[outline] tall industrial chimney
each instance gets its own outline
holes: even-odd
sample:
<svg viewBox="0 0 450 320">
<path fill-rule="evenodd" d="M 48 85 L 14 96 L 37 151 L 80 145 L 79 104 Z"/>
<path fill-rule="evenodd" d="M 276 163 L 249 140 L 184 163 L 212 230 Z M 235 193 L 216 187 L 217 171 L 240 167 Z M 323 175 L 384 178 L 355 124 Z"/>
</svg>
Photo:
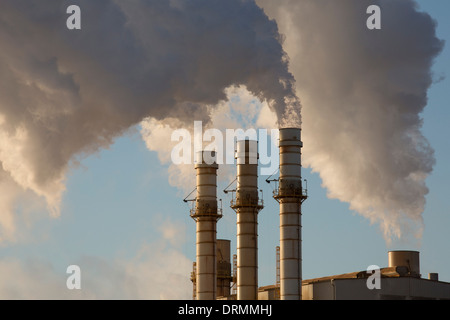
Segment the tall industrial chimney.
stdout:
<svg viewBox="0 0 450 320">
<path fill-rule="evenodd" d="M 216 300 L 217 273 L 216 250 L 216 228 L 217 222 L 222 216 L 217 204 L 217 174 L 218 166 L 216 162 L 216 152 L 212 151 L 201 151 L 196 154 L 197 155 L 195 167 L 196 171 L 197 195 L 195 201 L 195 207 L 191 211 L 191 216 L 196 222 L 196 267 L 195 272 L 196 300 Z"/>
<path fill-rule="evenodd" d="M 258 146 L 257 141 L 247 140 L 237 141 L 235 157 L 237 160 L 237 181 L 236 198 L 232 200 L 232 208 L 237 212 L 237 300 L 257 300 L 258 288 L 258 252 L 257 239 L 258 235 L 257 230 L 258 223 L 257 216 L 259 212 L 263 207 L 262 200 L 259 199 L 258 182 Z"/>
<path fill-rule="evenodd" d="M 297 300 L 301 299 L 302 264 L 301 257 L 301 204 L 306 200 L 307 196 L 302 187 L 301 166 L 301 149 L 303 145 L 301 139 L 301 129 L 297 128 L 286 128 L 280 129 L 279 140 L 279 151 L 280 161 L 278 190 L 275 192 L 274 197 L 279 203 L 280 209 L 280 300 Z"/>
</svg>

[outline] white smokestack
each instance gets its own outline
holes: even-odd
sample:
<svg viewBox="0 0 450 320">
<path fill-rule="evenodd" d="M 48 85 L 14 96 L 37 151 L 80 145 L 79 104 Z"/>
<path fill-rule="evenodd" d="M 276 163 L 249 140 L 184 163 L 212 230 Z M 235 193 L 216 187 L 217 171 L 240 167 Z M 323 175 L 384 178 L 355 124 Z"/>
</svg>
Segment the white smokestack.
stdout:
<svg viewBox="0 0 450 320">
<path fill-rule="evenodd" d="M 301 139 L 301 130 L 298 128 L 284 128 L 280 130 L 279 139 L 279 150 L 280 160 L 278 190 L 274 197 L 279 202 L 280 222 L 280 296 L 281 300 L 301 300 L 302 294 L 301 288 L 302 276 L 301 223 L 301 206 L 303 201 L 307 198 L 303 191 L 301 172 L 301 149 L 303 145 Z"/>
<path fill-rule="evenodd" d="M 236 197 L 232 204 L 232 208 L 236 211 L 237 217 L 237 300 L 258 300 L 258 286 L 258 213 L 263 208 L 262 203 L 259 198 L 258 183 L 258 142 L 251 140 L 239 140 L 237 144 L 235 157 L 237 160 L 237 182 Z"/>
<path fill-rule="evenodd" d="M 196 293 L 197 300 L 215 300 L 217 296 L 217 275 L 216 246 L 217 221 L 222 217 L 221 213 L 218 209 L 217 200 L 217 174 L 218 166 L 216 163 L 216 153 L 213 151 L 202 151 L 197 154 L 197 159 L 195 167 L 197 179 L 195 207 L 191 213 L 191 217 L 196 221 L 196 273 L 195 277 Z"/>
</svg>

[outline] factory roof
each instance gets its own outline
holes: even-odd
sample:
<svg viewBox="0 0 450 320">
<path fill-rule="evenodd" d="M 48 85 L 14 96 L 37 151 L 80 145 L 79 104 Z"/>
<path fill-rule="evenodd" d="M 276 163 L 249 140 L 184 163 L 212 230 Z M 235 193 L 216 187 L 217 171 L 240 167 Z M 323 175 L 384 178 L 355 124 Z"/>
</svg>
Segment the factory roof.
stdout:
<svg viewBox="0 0 450 320">
<path fill-rule="evenodd" d="M 342 274 L 329 276 L 310 279 L 304 280 L 302 281 L 302 285 L 326 281 L 341 279 L 362 279 L 367 278 L 373 274 L 369 271 L 363 270 L 365 271 L 360 271 Z M 400 277 L 412 277 L 419 278 L 421 275 L 410 273 L 407 267 L 387 267 L 380 269 L 381 277 L 397 278 Z"/>
</svg>

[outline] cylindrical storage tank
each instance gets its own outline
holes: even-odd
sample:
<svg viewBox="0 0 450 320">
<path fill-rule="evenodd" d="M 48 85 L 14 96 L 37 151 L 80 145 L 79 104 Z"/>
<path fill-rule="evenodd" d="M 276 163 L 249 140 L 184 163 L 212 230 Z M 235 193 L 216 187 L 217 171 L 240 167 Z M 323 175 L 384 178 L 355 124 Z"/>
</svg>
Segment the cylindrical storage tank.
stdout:
<svg viewBox="0 0 450 320">
<path fill-rule="evenodd" d="M 302 291 L 301 286 L 302 277 L 301 236 L 301 204 L 307 198 L 303 193 L 301 171 L 301 149 L 303 145 L 301 139 L 301 130 L 298 128 L 286 128 L 280 129 L 279 140 L 280 171 L 278 192 L 275 196 L 280 205 L 280 300 L 300 300 Z"/>
<path fill-rule="evenodd" d="M 258 236 L 257 227 L 258 225 L 257 216 L 262 207 L 259 200 L 258 191 L 258 152 L 257 141 L 247 140 L 237 141 L 235 158 L 237 159 L 237 181 L 236 198 L 234 203 L 232 203 L 232 208 L 237 212 L 237 300 L 257 300 L 258 284 L 258 253 L 257 240 Z"/>
<path fill-rule="evenodd" d="M 218 239 L 217 242 L 217 249 L 216 253 L 217 261 L 217 297 L 226 297 L 230 296 L 231 281 L 232 281 L 231 265 L 230 240 Z"/>
<path fill-rule="evenodd" d="M 196 154 L 196 161 L 195 168 L 197 172 L 197 193 L 195 210 L 191 215 L 196 222 L 196 296 L 197 300 L 216 300 L 217 278 L 216 247 L 216 230 L 217 220 L 221 217 L 218 213 L 217 202 L 217 172 L 218 166 L 215 160 L 216 153 L 213 151 L 202 151 Z"/>
<path fill-rule="evenodd" d="M 420 265 L 419 252 L 417 251 L 397 250 L 399 251 L 388 251 L 388 263 L 389 267 L 396 267 L 398 266 L 407 267 L 409 271 L 411 276 L 420 277 Z"/>
</svg>

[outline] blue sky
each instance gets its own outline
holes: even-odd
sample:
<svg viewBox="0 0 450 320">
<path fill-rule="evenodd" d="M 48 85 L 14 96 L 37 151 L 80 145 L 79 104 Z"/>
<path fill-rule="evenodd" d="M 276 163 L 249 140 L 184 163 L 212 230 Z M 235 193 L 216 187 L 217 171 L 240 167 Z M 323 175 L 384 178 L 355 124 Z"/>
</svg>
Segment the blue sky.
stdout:
<svg viewBox="0 0 450 320">
<path fill-rule="evenodd" d="M 419 1 L 421 8 L 430 13 L 438 23 L 438 36 L 446 41 L 446 46 L 436 62 L 434 68 L 437 80 L 443 76 L 447 78 L 433 85 L 429 92 L 429 103 L 423 115 L 424 121 L 423 131 L 435 150 L 436 165 L 432 174 L 427 180 L 430 192 L 427 198 L 427 206 L 424 214 L 425 224 L 425 230 L 423 238 L 423 246 L 421 250 L 421 261 L 424 271 L 430 272 L 435 269 L 440 273 L 443 280 L 450 281 L 450 275 L 448 267 L 450 260 L 450 251 L 448 247 L 449 239 L 447 229 L 450 224 L 450 217 L 449 213 L 450 203 L 448 196 L 449 187 L 447 182 L 450 176 L 450 169 L 448 165 L 450 158 L 450 144 L 448 139 L 450 135 L 449 125 L 450 121 L 449 96 L 450 81 L 449 77 L 450 71 L 450 53 L 448 45 L 450 37 L 450 23 L 446 15 L 450 5 L 444 1 Z"/>
<path fill-rule="evenodd" d="M 168 267 L 177 268 L 172 261 L 179 262 L 179 272 L 187 277 L 179 287 L 189 286 L 190 263 L 195 260 L 195 223 L 189 216 L 189 206 L 183 203 L 184 191 L 170 185 L 168 178 L 168 163 L 161 163 L 156 152 L 149 151 L 139 132 L 139 127 L 118 138 L 111 147 L 83 160 L 80 167 L 70 170 L 66 183 L 60 218 L 49 218 L 44 210 L 39 210 L 32 224 L 21 226 L 27 234 L 23 241 L 7 244 L 0 248 L 0 257 L 22 261 L 24 273 L 28 264 L 43 266 L 47 276 L 64 286 L 67 265 L 80 264 L 83 276 L 88 280 L 82 290 L 95 292 L 95 297 L 116 297 L 107 290 L 120 291 L 124 282 L 112 276 L 116 275 L 126 277 L 126 272 L 117 266 L 126 266 L 127 270 L 149 270 L 142 281 L 150 279 L 156 284 L 150 298 L 171 297 L 172 291 L 163 296 L 158 292 L 160 283 L 158 272 Z M 448 184 L 450 180 L 450 110 L 449 106 L 450 70 L 450 23 L 448 16 L 450 5 L 447 0 L 419 0 L 420 7 L 438 21 L 438 37 L 447 41 L 447 45 L 433 67 L 437 81 L 430 89 L 428 105 L 423 114 L 424 123 L 423 132 L 435 150 L 436 164 L 427 181 L 429 192 L 425 211 L 423 215 L 425 227 L 420 247 L 396 243 L 391 247 L 387 246 L 378 225 L 371 225 L 368 220 L 350 210 L 348 204 L 328 199 L 319 176 L 305 167 L 302 174 L 308 181 L 309 199 L 304 203 L 302 221 L 303 279 L 363 270 L 371 265 L 388 266 L 388 250 L 399 249 L 420 250 L 421 272 L 425 276 L 430 272 L 438 272 L 442 281 L 450 282 L 450 201 Z M 264 182 L 265 177 L 261 177 L 259 186 L 263 189 L 265 207 L 259 215 L 259 285 L 267 285 L 275 283 L 275 248 L 278 244 L 278 205 L 271 197 L 272 187 Z M 217 190 L 224 206 L 224 218 L 218 222 L 218 238 L 231 239 L 233 249 L 236 245 L 235 213 L 228 205 L 230 198 L 221 192 L 229 181 L 223 181 Z M 176 297 L 190 298 L 191 291 L 183 289 Z M 36 268 L 32 272 L 37 280 L 41 276 Z M 116 292 L 117 297 L 127 297 L 126 292 Z M 42 281 L 38 283 L 45 292 L 46 281 Z M 51 282 L 52 290 L 60 285 Z M 76 293 L 68 293 L 68 297 L 76 297 Z M 167 258 L 166 263 L 157 260 Z M 118 284 L 109 286 L 108 281 Z M 131 267 L 127 261 L 134 261 Z M 102 287 L 101 291 L 93 286 Z"/>
</svg>

